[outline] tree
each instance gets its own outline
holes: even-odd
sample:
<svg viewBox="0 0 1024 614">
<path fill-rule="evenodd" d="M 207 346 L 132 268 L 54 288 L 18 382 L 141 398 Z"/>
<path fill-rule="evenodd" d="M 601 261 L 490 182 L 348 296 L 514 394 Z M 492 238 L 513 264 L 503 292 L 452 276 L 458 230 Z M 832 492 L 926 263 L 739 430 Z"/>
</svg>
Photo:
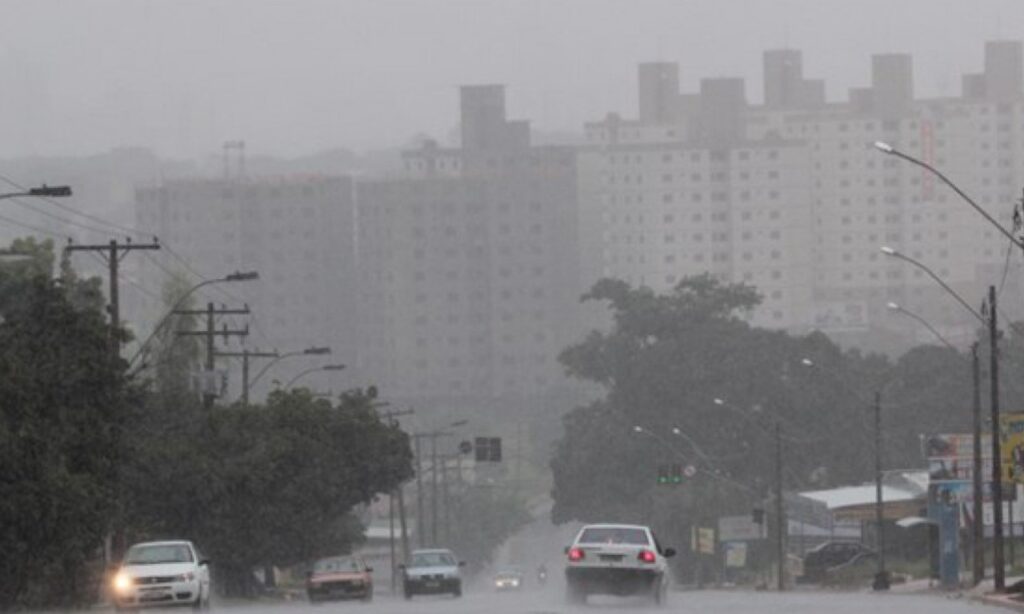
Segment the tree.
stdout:
<svg viewBox="0 0 1024 614">
<path fill-rule="evenodd" d="M 610 331 L 594 331 L 559 357 L 569 374 L 604 387 L 605 397 L 565 415 L 565 431 L 552 460 L 555 521 L 617 519 L 661 523 L 664 534 L 676 533 L 675 540 L 684 539 L 687 527 L 671 520 L 672 513 L 692 519 L 724 513 L 743 513 L 764 500 L 773 486 L 774 424 L 782 425 L 786 490 L 854 483 L 871 479 L 873 453 L 872 398 L 875 390 L 883 391 L 888 466 L 918 466 L 917 436 L 940 424 L 942 429 L 964 429 L 969 423 L 969 373 L 958 353 L 933 347 L 916 349 L 894 364 L 885 357 L 841 350 L 821 333 L 799 336 L 752 327 L 743 319 L 760 301 L 754 289 L 742 284 L 726 285 L 704 275 L 685 279 L 664 296 L 614 280 L 601 280 L 583 299 L 607 301 L 613 317 Z M 671 462 L 694 465 L 698 475 L 679 488 L 667 489 L 656 485 L 657 466 Z M 813 361 L 813 368 L 802 363 L 805 356 Z"/>
<path fill-rule="evenodd" d="M 93 301 L 84 300 L 96 283 L 67 274 L 62 282 L 51 280 L 54 259 L 51 242 L 15 241 L 15 249 L 33 255 L 26 261 L 0 264 L 0 465 L 4 468 L 0 486 L 0 596 L 0 608 L 82 605 L 94 596 L 95 577 L 90 573 L 107 531 L 117 492 L 117 473 L 122 457 L 122 429 L 131 397 L 123 362 L 110 356 L 109 327 Z"/>
<path fill-rule="evenodd" d="M 251 569 L 266 564 L 285 566 L 348 550 L 362 538 L 362 529 L 350 514 L 354 505 L 368 502 L 379 493 L 389 492 L 412 475 L 411 454 L 407 434 L 378 419 L 372 396 L 360 390 L 349 391 L 336 402 L 314 397 L 307 389 L 272 393 L 264 406 L 235 404 L 206 413 L 198 403 L 188 403 L 182 410 L 189 418 L 165 422 L 168 428 L 155 432 L 140 430 L 144 439 L 130 468 L 128 486 L 133 496 L 133 511 L 137 536 L 187 536 L 197 540 L 214 561 L 223 588 L 233 594 L 249 594 Z"/>
</svg>

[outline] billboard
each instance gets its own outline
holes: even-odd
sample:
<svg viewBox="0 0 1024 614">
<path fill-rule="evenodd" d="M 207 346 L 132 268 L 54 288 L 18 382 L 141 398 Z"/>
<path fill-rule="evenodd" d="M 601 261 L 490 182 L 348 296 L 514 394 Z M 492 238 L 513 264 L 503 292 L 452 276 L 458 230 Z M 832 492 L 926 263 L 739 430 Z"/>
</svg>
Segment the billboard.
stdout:
<svg viewBox="0 0 1024 614">
<path fill-rule="evenodd" d="M 1000 416 L 1000 454 L 1002 462 L 1003 480 L 1007 482 L 1024 483 L 1024 413 L 1005 413 Z"/>
</svg>

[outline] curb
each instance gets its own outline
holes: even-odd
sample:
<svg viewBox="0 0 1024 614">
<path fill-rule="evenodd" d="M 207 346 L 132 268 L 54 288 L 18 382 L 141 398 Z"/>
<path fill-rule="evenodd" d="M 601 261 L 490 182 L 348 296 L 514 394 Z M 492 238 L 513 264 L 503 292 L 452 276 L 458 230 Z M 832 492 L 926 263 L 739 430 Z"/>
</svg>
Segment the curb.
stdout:
<svg viewBox="0 0 1024 614">
<path fill-rule="evenodd" d="M 972 600 L 988 605 L 1024 612 L 1024 603 L 1017 599 L 1012 595 L 1002 594 L 983 594 L 972 598 Z"/>
</svg>

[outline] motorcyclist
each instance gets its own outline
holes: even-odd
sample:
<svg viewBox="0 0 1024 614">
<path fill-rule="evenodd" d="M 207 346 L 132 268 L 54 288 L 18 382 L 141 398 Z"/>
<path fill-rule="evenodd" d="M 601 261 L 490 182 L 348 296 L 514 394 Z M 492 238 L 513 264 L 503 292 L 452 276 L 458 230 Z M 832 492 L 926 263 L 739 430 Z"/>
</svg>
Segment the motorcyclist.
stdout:
<svg viewBox="0 0 1024 614">
<path fill-rule="evenodd" d="M 537 570 L 537 579 L 539 585 L 543 585 L 546 583 L 547 573 L 547 569 L 545 564 L 541 563 Z"/>
</svg>

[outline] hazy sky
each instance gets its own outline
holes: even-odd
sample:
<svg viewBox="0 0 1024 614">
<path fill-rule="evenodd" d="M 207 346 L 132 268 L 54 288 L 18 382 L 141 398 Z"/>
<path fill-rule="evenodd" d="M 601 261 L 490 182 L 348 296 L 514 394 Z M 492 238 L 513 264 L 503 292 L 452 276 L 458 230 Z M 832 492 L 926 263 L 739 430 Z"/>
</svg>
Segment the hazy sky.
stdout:
<svg viewBox="0 0 1024 614">
<path fill-rule="evenodd" d="M 843 98 L 848 87 L 868 84 L 871 53 L 896 51 L 914 53 L 917 93 L 958 95 L 961 72 L 980 70 L 985 39 L 1024 39 L 1024 0 L 175 0 L 0 0 L 4 34 L 0 39 L 0 72 L 3 76 L 0 156 L 90 154 L 121 146 L 146 146 L 165 156 L 196 157 L 218 152 L 222 141 L 242 138 L 254 153 L 299 155 L 339 146 L 360 150 L 404 145 L 419 131 L 444 139 L 456 121 L 458 84 L 497 82 L 507 84 L 510 114 L 543 130 L 578 131 L 583 121 L 600 118 L 611 109 L 635 116 L 635 63 L 658 59 L 679 61 L 684 90 L 692 90 L 703 76 L 746 76 L 748 99 L 761 100 L 761 50 L 785 46 L 803 49 L 805 76 L 827 78 L 829 99 Z"/>
</svg>

